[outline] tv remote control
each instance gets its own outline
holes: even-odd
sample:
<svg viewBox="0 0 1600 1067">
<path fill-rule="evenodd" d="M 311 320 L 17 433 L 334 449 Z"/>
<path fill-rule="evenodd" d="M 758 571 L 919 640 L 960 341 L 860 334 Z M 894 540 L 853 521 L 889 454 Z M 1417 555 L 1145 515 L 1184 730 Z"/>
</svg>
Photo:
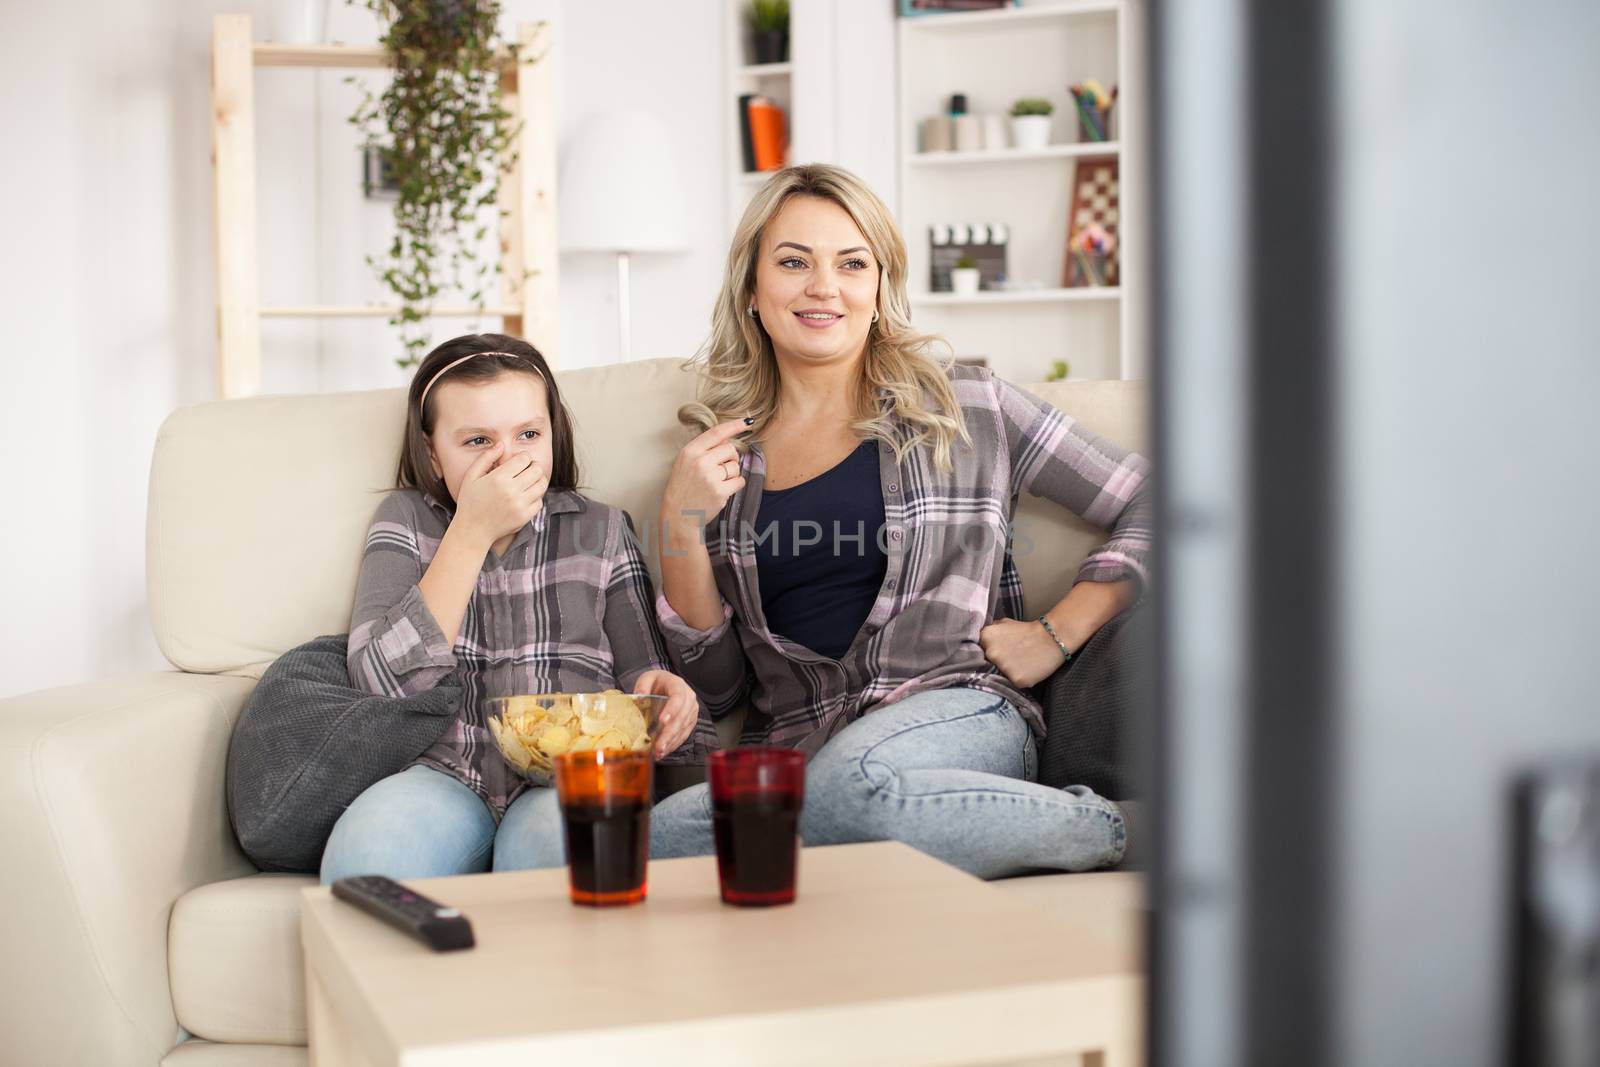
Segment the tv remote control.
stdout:
<svg viewBox="0 0 1600 1067">
<path fill-rule="evenodd" d="M 438 951 L 471 948 L 475 943 L 470 923 L 457 909 L 443 905 L 387 877 L 376 875 L 366 875 L 336 879 L 331 887 L 334 896 L 347 901 Z"/>
</svg>

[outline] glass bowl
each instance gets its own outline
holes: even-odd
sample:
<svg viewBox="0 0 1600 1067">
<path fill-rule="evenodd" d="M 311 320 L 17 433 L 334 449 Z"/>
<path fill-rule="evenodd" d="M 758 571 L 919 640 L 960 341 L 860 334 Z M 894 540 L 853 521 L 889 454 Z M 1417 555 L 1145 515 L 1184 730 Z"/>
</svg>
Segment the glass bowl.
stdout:
<svg viewBox="0 0 1600 1067">
<path fill-rule="evenodd" d="M 507 764 L 522 777 L 542 785 L 553 784 L 553 757 L 569 751 L 602 750 L 651 751 L 658 736 L 661 712 L 668 700 L 666 696 L 625 694 L 615 689 L 597 693 L 557 693 L 490 698 L 487 710 L 487 727 Z"/>
</svg>

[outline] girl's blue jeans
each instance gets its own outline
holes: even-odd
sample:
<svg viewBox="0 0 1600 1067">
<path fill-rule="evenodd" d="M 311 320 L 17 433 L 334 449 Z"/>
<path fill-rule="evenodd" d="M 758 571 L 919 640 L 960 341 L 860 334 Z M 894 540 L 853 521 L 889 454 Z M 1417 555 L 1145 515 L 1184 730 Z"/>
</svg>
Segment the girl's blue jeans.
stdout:
<svg viewBox="0 0 1600 1067">
<path fill-rule="evenodd" d="M 467 786 L 444 773 L 419 764 L 377 782 L 362 792 L 337 820 L 323 855 L 320 877 L 323 884 L 348 875 L 380 874 L 399 879 L 560 866 L 565 863 L 561 821 L 553 788 L 528 788 L 511 803 L 497 829 L 487 804 Z"/>
</svg>

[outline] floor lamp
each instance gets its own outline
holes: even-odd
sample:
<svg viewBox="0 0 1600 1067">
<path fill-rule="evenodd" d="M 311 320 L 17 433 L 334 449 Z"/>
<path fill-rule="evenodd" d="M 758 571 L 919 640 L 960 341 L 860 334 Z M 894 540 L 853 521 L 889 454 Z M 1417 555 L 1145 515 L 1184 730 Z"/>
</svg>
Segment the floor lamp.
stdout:
<svg viewBox="0 0 1600 1067">
<path fill-rule="evenodd" d="M 688 245 L 683 193 L 672 142 L 664 122 L 651 113 L 631 110 L 601 113 L 583 122 L 568 142 L 561 164 L 559 242 L 562 252 L 606 252 L 617 256 L 620 361 L 627 362 L 631 357 L 629 259 L 635 253 L 685 251 Z"/>
</svg>

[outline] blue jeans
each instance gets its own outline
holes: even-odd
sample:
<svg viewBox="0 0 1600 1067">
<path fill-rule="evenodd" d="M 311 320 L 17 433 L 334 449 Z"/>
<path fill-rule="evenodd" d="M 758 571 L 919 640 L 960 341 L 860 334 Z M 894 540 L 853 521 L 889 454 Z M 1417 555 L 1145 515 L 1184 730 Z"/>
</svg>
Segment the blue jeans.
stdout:
<svg viewBox="0 0 1600 1067">
<path fill-rule="evenodd" d="M 809 764 L 799 833 L 807 846 L 895 839 L 979 877 L 993 878 L 1040 869 L 1082 871 L 1118 863 L 1125 849 L 1125 820 L 1116 805 L 1080 785 L 1059 789 L 1036 784 L 1036 745 L 1020 712 L 1003 698 L 973 689 L 955 688 L 919 693 L 858 719 L 825 744 Z M 700 855 L 715 851 L 708 786 L 701 784 L 674 794 L 657 805 L 652 814 L 652 858 Z"/>
<path fill-rule="evenodd" d="M 323 885 L 349 875 L 380 874 L 399 880 L 482 872 L 491 868 L 497 871 L 562 866 L 565 862 L 563 833 L 555 791 L 551 788 L 528 788 L 512 802 L 497 828 L 487 804 L 465 784 L 434 768 L 417 765 L 373 783 L 344 811 L 333 828 L 322 858 L 320 878 Z"/>
</svg>

